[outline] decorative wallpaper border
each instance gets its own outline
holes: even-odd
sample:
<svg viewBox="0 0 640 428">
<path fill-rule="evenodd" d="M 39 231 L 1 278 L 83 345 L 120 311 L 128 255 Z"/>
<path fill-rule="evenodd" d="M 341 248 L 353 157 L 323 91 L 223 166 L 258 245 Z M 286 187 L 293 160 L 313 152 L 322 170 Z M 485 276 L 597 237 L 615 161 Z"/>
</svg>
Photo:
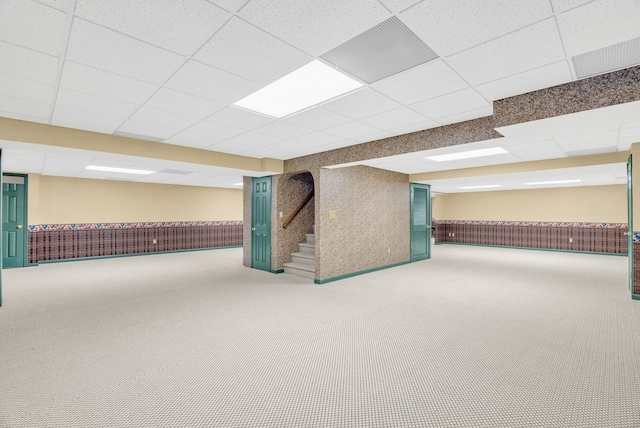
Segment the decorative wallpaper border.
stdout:
<svg viewBox="0 0 640 428">
<path fill-rule="evenodd" d="M 166 227 L 183 227 L 206 226 L 242 225 L 243 221 L 190 221 L 168 222 L 143 222 L 121 223 L 93 223 L 71 224 L 54 224 L 28 225 L 29 232 L 53 231 L 68 230 L 98 230 L 121 229 L 161 228 Z"/>
<path fill-rule="evenodd" d="M 592 228 L 621 229 L 627 229 L 628 225 L 625 223 L 601 223 L 579 222 L 550 222 L 528 221 L 488 221 L 466 220 L 436 220 L 434 224 L 476 225 L 486 225 L 521 226 L 534 226 L 557 227 L 569 227 Z"/>
</svg>

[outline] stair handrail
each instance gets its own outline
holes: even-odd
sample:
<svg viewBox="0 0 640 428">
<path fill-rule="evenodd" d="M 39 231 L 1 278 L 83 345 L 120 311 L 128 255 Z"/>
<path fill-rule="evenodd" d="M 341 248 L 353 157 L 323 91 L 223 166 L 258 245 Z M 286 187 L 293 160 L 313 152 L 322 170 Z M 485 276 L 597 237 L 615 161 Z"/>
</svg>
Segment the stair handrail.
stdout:
<svg viewBox="0 0 640 428">
<path fill-rule="evenodd" d="M 311 199 L 314 195 L 314 190 L 311 190 L 311 191 L 304 200 L 298 206 L 291 215 L 287 218 L 283 224 L 283 228 L 286 229 L 293 220 L 306 205 Z"/>
</svg>

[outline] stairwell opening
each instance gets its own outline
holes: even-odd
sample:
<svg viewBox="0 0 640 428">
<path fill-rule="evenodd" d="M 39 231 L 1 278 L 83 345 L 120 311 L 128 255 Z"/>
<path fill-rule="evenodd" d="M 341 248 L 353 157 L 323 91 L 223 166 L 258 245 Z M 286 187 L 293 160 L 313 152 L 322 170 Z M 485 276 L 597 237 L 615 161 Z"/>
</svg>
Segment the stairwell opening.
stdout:
<svg viewBox="0 0 640 428">
<path fill-rule="evenodd" d="M 279 266 L 278 270 L 311 279 L 315 279 L 315 237 L 314 233 L 315 215 L 315 189 L 313 176 L 309 171 L 283 175 L 279 180 L 277 206 L 278 222 L 277 235 L 277 257 Z"/>
</svg>

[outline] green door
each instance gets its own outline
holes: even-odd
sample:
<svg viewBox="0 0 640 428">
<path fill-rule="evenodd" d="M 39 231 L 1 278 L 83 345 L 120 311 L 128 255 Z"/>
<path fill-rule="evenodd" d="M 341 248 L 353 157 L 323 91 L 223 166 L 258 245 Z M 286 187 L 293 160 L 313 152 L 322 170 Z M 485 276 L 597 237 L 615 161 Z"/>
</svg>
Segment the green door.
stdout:
<svg viewBox="0 0 640 428">
<path fill-rule="evenodd" d="M 2 267 L 6 268 L 21 267 L 25 266 L 26 252 L 27 227 L 26 222 L 26 177 L 21 175 L 2 175 Z"/>
<path fill-rule="evenodd" d="M 430 185 L 417 184 L 411 183 L 411 206 L 410 210 L 411 232 L 411 262 L 430 258 L 431 230 L 431 206 Z"/>
<path fill-rule="evenodd" d="M 628 251 L 629 273 L 629 287 L 631 292 L 633 293 L 634 287 L 634 262 L 633 239 L 633 204 L 632 181 L 632 155 L 630 155 L 627 164 L 627 191 L 628 213 Z"/>
<path fill-rule="evenodd" d="M 251 243 L 252 263 L 253 268 L 269 271 L 271 271 L 271 177 L 252 178 L 252 216 L 251 221 L 252 239 Z"/>
</svg>

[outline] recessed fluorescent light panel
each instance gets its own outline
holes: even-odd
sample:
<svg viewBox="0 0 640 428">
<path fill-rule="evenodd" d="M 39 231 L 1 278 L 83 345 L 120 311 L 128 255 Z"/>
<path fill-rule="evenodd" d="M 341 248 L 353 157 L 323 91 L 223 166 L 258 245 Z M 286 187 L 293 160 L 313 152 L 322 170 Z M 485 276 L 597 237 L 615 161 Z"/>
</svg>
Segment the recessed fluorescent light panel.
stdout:
<svg viewBox="0 0 640 428">
<path fill-rule="evenodd" d="M 501 147 L 495 147 L 493 148 L 481 149 L 463 152 L 460 152 L 442 155 L 431 156 L 425 157 L 427 159 L 438 162 L 452 161 L 466 159 L 504 154 L 509 152 Z"/>
<path fill-rule="evenodd" d="M 317 60 L 315 60 L 252 94 L 234 103 L 235 106 L 276 118 L 280 118 L 354 90 L 364 85 L 331 67 Z"/>
<path fill-rule="evenodd" d="M 571 179 L 567 180 L 560 180 L 550 181 L 534 182 L 524 183 L 527 185 L 537 185 L 558 184 L 580 183 L 582 181 L 579 179 Z"/>
<path fill-rule="evenodd" d="M 122 168 L 110 167 L 102 166 L 90 165 L 85 168 L 88 170 L 100 171 L 109 172 L 119 173 L 132 174 L 146 175 L 154 173 L 155 171 L 142 170 Z"/>
<path fill-rule="evenodd" d="M 232 185 L 237 186 L 243 186 L 243 183 L 235 183 Z"/>
<path fill-rule="evenodd" d="M 463 189 L 467 190 L 474 189 L 481 189 L 496 188 L 500 188 L 503 186 L 501 185 L 480 185 L 476 186 L 470 186 L 458 187 L 458 189 Z"/>
</svg>

